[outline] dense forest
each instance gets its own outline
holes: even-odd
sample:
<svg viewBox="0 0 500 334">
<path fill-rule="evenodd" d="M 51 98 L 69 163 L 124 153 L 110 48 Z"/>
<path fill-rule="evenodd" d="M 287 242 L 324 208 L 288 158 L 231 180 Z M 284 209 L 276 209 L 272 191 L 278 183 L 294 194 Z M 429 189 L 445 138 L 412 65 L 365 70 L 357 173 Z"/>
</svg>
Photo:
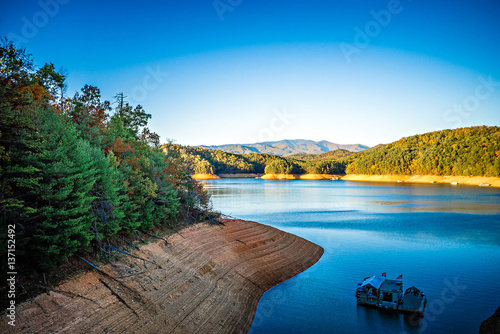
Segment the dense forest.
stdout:
<svg viewBox="0 0 500 334">
<path fill-rule="evenodd" d="M 106 257 L 106 249 L 117 243 L 118 238 L 134 235 L 139 232 L 148 232 L 151 228 L 172 223 L 181 214 L 188 219 L 199 219 L 209 207 L 208 196 L 200 185 L 191 179 L 187 166 L 175 150 L 166 155 L 159 145 L 160 138 L 147 127 L 150 116 L 141 106 L 130 106 L 122 93 L 115 96 L 116 104 L 102 100 L 99 88 L 87 85 L 71 97 L 65 95 L 65 76 L 50 63 L 38 68 L 34 65 L 32 56 L 8 41 L 3 39 L 0 51 L 0 186 L 1 252 L 4 260 L 15 251 L 15 263 L 27 272 L 39 272 L 56 266 L 76 254 L 101 254 Z"/>
<path fill-rule="evenodd" d="M 349 174 L 388 174 L 411 175 L 438 175 L 461 176 L 491 176 L 496 177 L 500 176 L 500 127 L 477 126 L 472 127 L 438 131 L 404 138 L 384 146 L 358 153 L 350 157 L 352 160 L 345 171 Z"/>
<path fill-rule="evenodd" d="M 235 154 L 217 150 L 186 146 L 175 144 L 167 144 L 162 146 L 166 153 L 176 152 L 181 158 L 187 162 L 190 172 L 194 174 L 222 174 L 243 173 L 304 174 L 308 173 L 323 174 L 343 174 L 346 167 L 346 162 L 342 161 L 335 161 L 331 159 L 324 159 L 305 161 L 296 159 L 289 157 L 281 157 L 263 153 Z"/>
</svg>

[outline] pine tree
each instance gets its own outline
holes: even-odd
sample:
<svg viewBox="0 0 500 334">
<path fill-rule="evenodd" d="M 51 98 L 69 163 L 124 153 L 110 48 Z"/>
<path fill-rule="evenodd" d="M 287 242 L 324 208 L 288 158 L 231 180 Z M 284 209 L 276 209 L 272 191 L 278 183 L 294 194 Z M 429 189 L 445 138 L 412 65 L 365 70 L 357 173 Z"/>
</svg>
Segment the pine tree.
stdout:
<svg viewBox="0 0 500 334">
<path fill-rule="evenodd" d="M 76 128 L 70 122 L 65 122 L 51 110 L 42 109 L 37 112 L 38 128 L 42 138 L 41 150 L 33 159 L 32 164 L 40 170 L 40 187 L 34 192 L 38 199 L 39 213 L 38 223 L 34 234 L 33 255 L 39 262 L 39 266 L 43 268 L 51 267 L 65 260 L 79 249 L 87 246 L 93 237 L 91 231 L 92 217 L 90 209 L 90 204 L 95 198 L 89 194 L 97 179 L 94 164 L 89 153 L 91 148 L 88 142 L 79 138 Z"/>
<path fill-rule="evenodd" d="M 115 237 L 122 228 L 123 222 L 125 215 L 123 202 L 127 200 L 125 182 L 123 175 L 117 168 L 118 164 L 112 152 L 106 157 L 103 151 L 93 146 L 90 151 L 91 159 L 95 162 L 96 174 L 96 182 L 89 193 L 93 199 L 90 205 L 92 214 L 92 231 L 97 245 L 100 245 L 102 239 Z"/>
</svg>

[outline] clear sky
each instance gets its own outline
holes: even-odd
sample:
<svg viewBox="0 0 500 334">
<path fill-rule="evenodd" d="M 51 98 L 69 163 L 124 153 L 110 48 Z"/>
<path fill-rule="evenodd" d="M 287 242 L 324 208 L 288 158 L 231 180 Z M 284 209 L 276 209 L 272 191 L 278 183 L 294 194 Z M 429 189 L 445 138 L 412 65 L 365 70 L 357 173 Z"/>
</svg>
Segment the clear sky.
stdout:
<svg viewBox="0 0 500 334">
<path fill-rule="evenodd" d="M 38 66 L 49 61 L 68 72 L 68 94 L 72 95 L 86 84 L 97 85 L 108 100 L 122 90 L 132 105 L 142 104 L 152 116 L 150 127 L 165 140 L 172 139 L 181 144 L 204 145 L 239 143 L 287 139 L 326 140 L 341 144 L 363 144 L 371 146 L 396 140 L 404 136 L 442 129 L 478 125 L 500 125 L 500 0 L 445 1 L 427 0 L 376 1 L 362 0 L 297 1 L 247 0 L 118 1 L 72 0 L 10 1 L 0 0 L 0 35 L 8 36 L 33 54 Z"/>
</svg>

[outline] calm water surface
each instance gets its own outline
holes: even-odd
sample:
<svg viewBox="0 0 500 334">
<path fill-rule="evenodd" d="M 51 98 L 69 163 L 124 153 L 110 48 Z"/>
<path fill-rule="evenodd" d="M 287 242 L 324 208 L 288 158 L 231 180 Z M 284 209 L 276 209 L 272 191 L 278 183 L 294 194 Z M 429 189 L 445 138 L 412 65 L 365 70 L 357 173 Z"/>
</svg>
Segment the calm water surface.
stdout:
<svg viewBox="0 0 500 334">
<path fill-rule="evenodd" d="M 302 237 L 324 247 L 325 253 L 318 263 L 304 272 L 266 292 L 260 301 L 250 333 L 477 333 L 481 322 L 492 314 L 500 304 L 500 189 L 466 186 L 363 183 L 343 181 L 269 181 L 253 179 L 221 179 L 204 182 L 211 194 L 216 209 L 233 216 L 270 225 Z M 357 306 L 354 294 L 358 282 L 369 276 L 387 271 L 387 278 L 394 278 L 403 273 L 405 288 L 415 285 L 426 293 L 428 301 L 425 317 L 419 320 L 393 312 Z"/>
</svg>

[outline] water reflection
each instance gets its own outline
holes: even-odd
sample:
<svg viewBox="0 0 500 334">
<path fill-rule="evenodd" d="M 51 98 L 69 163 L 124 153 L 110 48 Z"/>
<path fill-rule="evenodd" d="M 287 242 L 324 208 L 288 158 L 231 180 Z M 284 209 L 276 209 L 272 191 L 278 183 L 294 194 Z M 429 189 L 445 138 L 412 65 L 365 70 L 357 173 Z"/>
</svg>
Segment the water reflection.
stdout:
<svg viewBox="0 0 500 334">
<path fill-rule="evenodd" d="M 242 179 L 237 181 L 215 180 L 204 182 L 214 198 L 235 197 L 235 196 L 248 198 L 256 196 L 262 197 L 257 204 L 261 203 L 264 209 L 268 203 L 275 203 L 278 209 L 289 211 L 307 205 L 308 209 L 323 207 L 340 210 L 360 209 L 373 212 L 440 212 L 494 215 L 500 214 L 500 194 L 498 189 L 473 187 L 454 187 L 436 184 L 415 185 L 383 184 L 359 183 L 344 181 L 329 182 L 307 181 L 298 181 L 280 182 L 260 180 L 246 180 Z"/>
<path fill-rule="evenodd" d="M 333 182 L 302 181 L 278 182 L 259 180 L 223 180 L 206 181 L 206 187 L 213 196 L 214 206 L 223 213 L 271 225 L 313 241 L 324 248 L 325 254 L 315 266 L 268 291 L 260 302 L 256 318 L 260 320 L 252 326 L 252 333 L 441 333 L 445 332 L 464 333 L 477 332 L 480 322 L 492 314 L 499 305 L 498 295 L 500 290 L 491 283 L 500 280 L 500 189 L 472 187 L 454 187 L 442 185 L 373 184 L 337 181 Z M 404 287 L 417 286 L 427 294 L 430 303 L 434 301 L 434 311 L 426 311 L 426 317 L 419 322 L 397 313 L 385 312 L 356 305 L 354 293 L 357 284 L 365 277 L 386 272 L 389 278 L 404 274 Z M 440 304 L 443 292 L 450 281 L 467 287 L 457 295 L 453 303 Z M 273 294 L 282 296 L 277 304 Z"/>
</svg>

